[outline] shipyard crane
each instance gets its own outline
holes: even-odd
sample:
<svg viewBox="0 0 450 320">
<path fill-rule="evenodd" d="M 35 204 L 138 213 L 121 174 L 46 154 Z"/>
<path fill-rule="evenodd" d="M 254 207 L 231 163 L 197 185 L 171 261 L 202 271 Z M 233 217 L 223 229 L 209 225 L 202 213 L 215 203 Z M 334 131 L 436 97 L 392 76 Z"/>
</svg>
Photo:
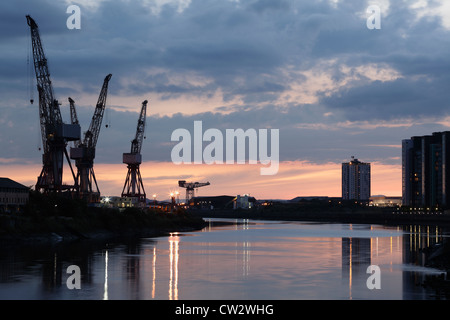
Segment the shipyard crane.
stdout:
<svg viewBox="0 0 450 320">
<path fill-rule="evenodd" d="M 186 188 L 186 198 L 185 200 L 187 204 L 188 204 L 191 199 L 194 198 L 194 190 L 199 188 L 200 187 L 207 186 L 211 184 L 208 182 L 204 183 L 196 182 L 187 182 L 184 180 L 180 180 L 179 182 L 178 180 L 179 187 Z"/>
<path fill-rule="evenodd" d="M 71 98 L 69 97 L 68 99 L 70 107 L 70 110 L 71 124 L 74 124 L 79 125 L 79 122 L 77 114 L 75 105 L 75 101 Z M 81 140 L 74 140 L 73 143 L 74 147 L 78 147 L 81 142 Z"/>
<path fill-rule="evenodd" d="M 80 139 L 80 126 L 77 124 L 65 124 L 63 122 L 58 101 L 54 98 L 54 94 L 47 61 L 40 38 L 39 28 L 34 20 L 28 15 L 26 15 L 27 23 L 30 28 L 33 54 L 33 62 L 37 83 L 36 83 L 39 96 L 39 112 L 43 151 L 42 159 L 43 163 L 43 167 L 36 183 L 36 190 L 45 193 L 61 192 L 67 190 L 74 191 L 76 187 L 76 183 L 73 185 L 67 185 L 63 184 L 63 165 L 65 157 L 69 165 L 75 183 L 76 178 L 66 149 L 68 141 L 74 141 Z"/>
<path fill-rule="evenodd" d="M 100 131 L 106 103 L 108 85 L 112 75 L 108 74 L 105 78 L 103 84 L 94 112 L 89 128 L 84 134 L 84 139 L 81 141 L 75 142 L 75 147 L 70 149 L 70 157 L 75 160 L 77 170 L 76 183 L 79 188 L 79 197 L 90 202 L 98 202 L 100 198 L 100 194 L 93 167 L 95 155 L 95 151 Z M 71 110 L 71 121 L 73 123 L 78 121 L 76 114 L 75 105 L 72 99 L 70 97 L 69 99 Z M 93 189 L 93 184 L 95 184 L 95 189 Z"/>
<path fill-rule="evenodd" d="M 146 118 L 147 100 L 143 101 L 137 125 L 135 137 L 131 143 L 131 153 L 123 153 L 123 163 L 127 164 L 128 171 L 122 193 L 122 197 L 128 197 L 137 198 L 138 202 L 142 203 L 146 203 L 146 196 L 140 172 L 140 165 L 142 161 L 141 149 L 144 137 Z"/>
</svg>

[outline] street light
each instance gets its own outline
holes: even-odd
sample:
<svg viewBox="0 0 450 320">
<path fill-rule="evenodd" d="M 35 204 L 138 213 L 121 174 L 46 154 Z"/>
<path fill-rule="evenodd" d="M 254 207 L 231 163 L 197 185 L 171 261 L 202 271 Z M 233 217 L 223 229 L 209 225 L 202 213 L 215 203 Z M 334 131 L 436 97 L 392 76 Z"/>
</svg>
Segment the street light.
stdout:
<svg viewBox="0 0 450 320">
<path fill-rule="evenodd" d="M 171 200 L 171 204 L 172 210 L 175 206 L 175 200 L 174 193 L 172 192 L 170 194 Z"/>
</svg>

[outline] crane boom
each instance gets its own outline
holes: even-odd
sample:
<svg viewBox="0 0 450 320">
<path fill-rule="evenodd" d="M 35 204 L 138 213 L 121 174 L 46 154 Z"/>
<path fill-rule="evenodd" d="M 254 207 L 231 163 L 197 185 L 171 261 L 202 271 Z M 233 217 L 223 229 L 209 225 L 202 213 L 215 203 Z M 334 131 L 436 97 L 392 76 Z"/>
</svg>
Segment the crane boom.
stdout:
<svg viewBox="0 0 450 320">
<path fill-rule="evenodd" d="M 38 26 L 34 19 L 27 15 L 27 23 L 30 27 L 33 56 L 33 63 L 36 75 L 38 94 L 39 92 L 39 111 L 41 127 L 41 131 L 44 153 L 49 151 L 49 147 L 47 143 L 47 139 L 56 129 L 56 123 L 62 123 L 62 119 L 58 102 L 54 98 L 54 93 L 52 85 L 47 60 L 42 45 Z"/>
<path fill-rule="evenodd" d="M 70 106 L 71 124 L 79 124 L 79 122 L 75 106 L 75 101 L 73 99 L 69 97 L 68 99 Z"/>
<path fill-rule="evenodd" d="M 91 122 L 90 126 L 88 130 L 85 134 L 84 141 L 84 145 L 89 148 L 95 148 L 97 143 L 103 117 L 106 104 L 107 93 L 109 80 L 110 80 L 113 74 L 108 74 L 105 78 L 96 106 Z"/>
<path fill-rule="evenodd" d="M 135 154 L 139 154 L 141 151 L 142 144 L 145 130 L 146 118 L 146 110 L 148 101 L 146 100 L 142 102 L 142 105 L 140 113 L 138 120 L 135 138 L 132 142 L 131 147 L 131 153 Z"/>
<path fill-rule="evenodd" d="M 79 125 L 79 122 L 75 106 L 75 101 L 70 97 L 68 98 L 70 107 L 71 125 Z M 81 142 L 80 140 L 76 140 L 75 142 L 74 140 L 74 147 L 78 147 Z"/>
</svg>

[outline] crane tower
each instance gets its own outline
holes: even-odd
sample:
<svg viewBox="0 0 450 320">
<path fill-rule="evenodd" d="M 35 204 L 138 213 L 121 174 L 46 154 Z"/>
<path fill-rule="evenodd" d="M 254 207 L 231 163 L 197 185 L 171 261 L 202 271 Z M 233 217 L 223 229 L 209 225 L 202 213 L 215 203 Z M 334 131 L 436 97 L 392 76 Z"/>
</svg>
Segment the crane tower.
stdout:
<svg viewBox="0 0 450 320">
<path fill-rule="evenodd" d="M 73 191 L 77 189 L 75 175 L 66 149 L 68 141 L 80 140 L 80 128 L 79 124 L 65 124 L 63 122 L 58 101 L 54 98 L 54 94 L 47 61 L 40 38 L 39 29 L 34 19 L 27 15 L 27 23 L 30 28 L 32 45 L 34 67 L 37 83 L 36 83 L 39 96 L 39 112 L 43 151 L 42 160 L 44 164 L 36 184 L 36 190 L 41 192 L 48 193 L 67 191 Z M 74 185 L 63 185 L 63 169 L 64 157 L 67 160 L 74 180 Z"/>
<path fill-rule="evenodd" d="M 122 197 L 128 197 L 137 198 L 139 203 L 146 202 L 146 196 L 140 172 L 140 165 L 142 161 L 141 149 L 144 137 L 146 118 L 147 100 L 143 101 L 138 121 L 135 138 L 131 142 L 131 153 L 123 153 L 123 163 L 127 164 L 128 171 L 122 193 Z"/>
</svg>

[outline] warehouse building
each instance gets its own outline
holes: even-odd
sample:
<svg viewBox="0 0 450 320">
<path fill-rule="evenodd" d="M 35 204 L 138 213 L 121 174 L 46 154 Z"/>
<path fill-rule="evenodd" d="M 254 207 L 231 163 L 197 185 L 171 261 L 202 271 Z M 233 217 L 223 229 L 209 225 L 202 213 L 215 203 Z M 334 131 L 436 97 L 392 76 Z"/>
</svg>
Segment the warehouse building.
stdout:
<svg viewBox="0 0 450 320">
<path fill-rule="evenodd" d="M 29 198 L 29 188 L 15 181 L 8 178 L 0 177 L 0 213 L 13 213 L 20 212 L 23 208 L 28 202 Z"/>
</svg>

